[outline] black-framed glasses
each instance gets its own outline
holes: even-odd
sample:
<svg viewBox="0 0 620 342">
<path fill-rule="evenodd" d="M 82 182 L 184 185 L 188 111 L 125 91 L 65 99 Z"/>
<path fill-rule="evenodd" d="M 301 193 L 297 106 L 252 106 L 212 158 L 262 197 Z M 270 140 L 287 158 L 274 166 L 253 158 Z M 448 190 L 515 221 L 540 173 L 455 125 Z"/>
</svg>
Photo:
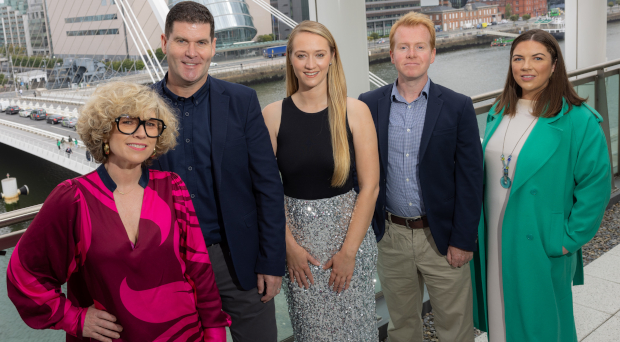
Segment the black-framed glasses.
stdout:
<svg viewBox="0 0 620 342">
<path fill-rule="evenodd" d="M 139 118 L 133 117 L 126 115 L 122 115 L 115 119 L 116 125 L 119 132 L 127 135 L 131 135 L 135 133 L 141 125 L 144 127 L 145 132 L 148 137 L 152 138 L 156 138 L 160 136 L 166 128 L 167 126 L 165 125 L 163 120 L 152 118 L 146 120 L 142 120 Z"/>
</svg>

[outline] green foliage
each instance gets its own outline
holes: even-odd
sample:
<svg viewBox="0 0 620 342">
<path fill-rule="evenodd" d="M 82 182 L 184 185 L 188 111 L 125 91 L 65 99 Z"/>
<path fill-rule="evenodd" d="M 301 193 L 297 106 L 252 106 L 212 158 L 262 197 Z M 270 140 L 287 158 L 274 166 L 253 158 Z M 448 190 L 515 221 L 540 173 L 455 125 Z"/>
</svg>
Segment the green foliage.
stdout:
<svg viewBox="0 0 620 342">
<path fill-rule="evenodd" d="M 134 70 L 134 62 L 135 64 L 135 69 L 140 70 L 144 69 L 145 65 L 143 64 L 145 63 L 140 60 L 136 60 L 136 61 L 129 59 L 125 59 L 121 61 L 113 61 L 104 63 L 107 67 L 113 69 L 111 70 L 122 72 L 129 71 L 130 69 Z"/>
<path fill-rule="evenodd" d="M 522 17 L 523 20 L 526 21 L 530 19 L 531 19 L 531 15 L 529 14 L 524 14 Z"/>
<path fill-rule="evenodd" d="M 519 18 L 518 15 L 511 15 L 510 18 L 510 20 L 514 22 L 518 21 Z"/>
<path fill-rule="evenodd" d="M 32 56 L 30 57 L 22 55 L 12 55 L 13 66 L 18 66 L 38 68 L 50 68 L 50 69 L 54 67 L 56 63 L 62 64 L 63 60 L 61 58 L 51 59 L 41 56 Z"/>
<path fill-rule="evenodd" d="M 609 1 L 608 4 L 609 7 L 613 7 L 615 5 L 614 1 Z"/>
<path fill-rule="evenodd" d="M 257 42 L 264 42 L 273 41 L 275 40 L 275 36 L 272 34 L 266 34 L 264 35 L 259 35 L 257 38 Z"/>
<path fill-rule="evenodd" d="M 380 35 L 376 32 L 372 32 L 368 37 L 369 40 L 375 40 L 380 38 Z"/>
<path fill-rule="evenodd" d="M 507 3 L 509 4 L 506 4 L 505 9 L 505 16 L 506 18 L 510 18 L 512 15 L 512 8 L 511 4 Z"/>
<path fill-rule="evenodd" d="M 125 71 L 127 71 L 133 67 L 134 65 L 134 61 L 129 59 L 126 59 L 122 62 L 122 66 Z"/>
<path fill-rule="evenodd" d="M 165 55 L 163 52 L 164 51 L 160 48 L 157 48 L 155 52 L 155 55 L 160 62 L 164 59 Z"/>
</svg>

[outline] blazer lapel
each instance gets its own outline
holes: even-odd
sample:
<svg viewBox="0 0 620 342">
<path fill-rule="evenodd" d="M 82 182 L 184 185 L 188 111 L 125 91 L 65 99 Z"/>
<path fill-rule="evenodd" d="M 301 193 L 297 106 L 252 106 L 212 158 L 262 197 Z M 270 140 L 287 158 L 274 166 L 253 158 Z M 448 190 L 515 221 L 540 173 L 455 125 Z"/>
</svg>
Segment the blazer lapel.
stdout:
<svg viewBox="0 0 620 342">
<path fill-rule="evenodd" d="M 484 137 L 482 142 L 482 146 L 483 156 L 486 149 L 489 140 L 493 135 L 497 128 L 501 122 L 503 117 L 504 109 L 502 109 L 498 114 L 492 114 L 488 115 L 487 123 L 486 124 Z M 490 109 L 490 113 L 494 111 L 495 106 Z"/>
<path fill-rule="evenodd" d="M 391 107 L 391 95 L 392 87 L 388 87 L 387 91 L 384 93 L 384 97 L 379 98 L 378 103 L 377 113 L 378 131 L 378 139 L 380 154 L 380 161 L 383 166 L 384 170 L 387 170 L 388 157 L 388 144 L 389 122 L 389 118 Z"/>
<path fill-rule="evenodd" d="M 512 187 L 511 194 L 513 193 L 537 172 L 551 157 L 556 151 L 561 141 L 563 130 L 553 124 L 563 114 L 559 114 L 551 118 L 539 118 L 531 132 L 519 154 Z"/>
<path fill-rule="evenodd" d="M 229 108 L 229 101 L 230 97 L 224 94 L 224 88 L 220 86 L 216 79 L 209 76 L 211 82 L 210 87 L 211 124 L 212 144 L 212 153 L 213 169 L 218 189 L 221 182 L 221 168 L 223 155 L 226 139 L 227 128 Z"/>
<path fill-rule="evenodd" d="M 443 100 L 439 98 L 442 94 L 439 88 L 431 81 L 430 83 L 425 121 L 422 134 L 420 147 L 419 154 L 419 161 L 422 161 L 431 136 L 443 104 Z"/>
</svg>

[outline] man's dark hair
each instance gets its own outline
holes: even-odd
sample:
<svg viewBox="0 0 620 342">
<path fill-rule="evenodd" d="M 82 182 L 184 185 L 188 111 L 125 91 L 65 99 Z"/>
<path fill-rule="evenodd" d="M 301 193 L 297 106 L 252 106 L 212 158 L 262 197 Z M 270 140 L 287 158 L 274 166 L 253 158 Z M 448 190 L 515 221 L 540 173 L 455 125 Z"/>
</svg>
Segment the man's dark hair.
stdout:
<svg viewBox="0 0 620 342">
<path fill-rule="evenodd" d="M 165 35 L 168 39 L 173 30 L 173 24 L 176 22 L 184 22 L 194 24 L 210 24 L 210 37 L 212 41 L 214 37 L 214 19 L 207 7 L 199 3 L 192 1 L 182 1 L 172 7 L 167 15 L 165 25 Z"/>
</svg>

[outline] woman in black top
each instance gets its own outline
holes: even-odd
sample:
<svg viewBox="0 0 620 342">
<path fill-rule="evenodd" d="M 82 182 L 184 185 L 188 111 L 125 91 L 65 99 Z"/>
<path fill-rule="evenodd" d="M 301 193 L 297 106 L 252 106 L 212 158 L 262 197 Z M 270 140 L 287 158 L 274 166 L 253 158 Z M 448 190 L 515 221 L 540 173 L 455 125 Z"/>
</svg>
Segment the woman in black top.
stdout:
<svg viewBox="0 0 620 342">
<path fill-rule="evenodd" d="M 287 222 L 286 235 L 288 270 L 283 285 L 286 295 L 296 342 L 319 341 L 374 341 L 378 339 L 375 319 L 374 280 L 377 252 L 375 235 L 370 225 L 379 188 L 379 166 L 376 133 L 369 109 L 364 103 L 346 96 L 346 83 L 336 43 L 326 27 L 316 22 L 304 21 L 294 29 L 289 38 L 287 49 L 287 98 L 267 106 L 263 113 L 269 131 L 283 181 Z M 359 194 L 354 191 L 353 170 L 357 175 Z"/>
</svg>

